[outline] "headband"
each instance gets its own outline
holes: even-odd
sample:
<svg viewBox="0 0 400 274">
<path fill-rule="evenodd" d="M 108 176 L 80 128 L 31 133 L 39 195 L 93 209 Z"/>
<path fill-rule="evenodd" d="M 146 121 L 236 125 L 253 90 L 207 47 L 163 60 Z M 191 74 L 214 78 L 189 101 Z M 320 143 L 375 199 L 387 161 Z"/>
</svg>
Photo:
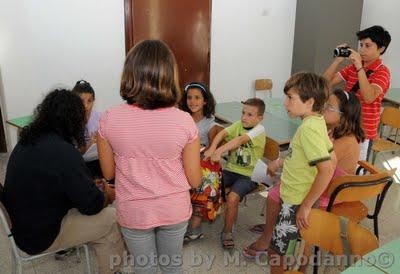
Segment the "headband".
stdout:
<svg viewBox="0 0 400 274">
<path fill-rule="evenodd" d="M 187 93 L 188 89 L 193 88 L 198 88 L 202 90 L 203 92 L 207 93 L 207 92 L 204 86 L 200 84 L 196 83 L 190 83 L 186 85 L 184 89 L 185 93 L 186 91 Z"/>
</svg>

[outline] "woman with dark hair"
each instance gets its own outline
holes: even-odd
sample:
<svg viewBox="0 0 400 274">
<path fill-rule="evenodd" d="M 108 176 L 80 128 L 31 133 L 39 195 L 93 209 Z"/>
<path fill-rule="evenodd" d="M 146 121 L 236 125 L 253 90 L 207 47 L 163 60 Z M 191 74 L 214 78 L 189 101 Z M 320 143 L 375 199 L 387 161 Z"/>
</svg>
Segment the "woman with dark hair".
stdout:
<svg viewBox="0 0 400 274">
<path fill-rule="evenodd" d="M 108 201 L 93 181 L 79 152 L 76 147 L 84 144 L 85 113 L 83 104 L 78 96 L 65 89 L 56 89 L 48 94 L 43 101 L 36 109 L 33 122 L 22 130 L 19 141 L 11 154 L 8 164 L 4 188 L 4 204 L 10 216 L 12 224 L 12 232 L 19 248 L 29 254 L 33 254 L 67 248 L 88 242 L 93 242 L 98 260 L 100 273 L 110 273 L 114 269 L 110 266 L 109 259 L 111 255 L 122 256 L 123 248 L 123 242 L 115 217 L 115 210 L 109 207 L 104 208 Z"/>
<path fill-rule="evenodd" d="M 109 109 L 101 115 L 97 140 L 101 167 L 106 180 L 115 178 L 117 218 L 128 248 L 135 259 L 135 273 L 156 273 L 159 260 L 162 273 L 182 273 L 181 262 L 181 253 L 184 235 L 192 210 L 189 191 L 190 187 L 198 187 L 201 182 L 200 155 L 200 145 L 197 128 L 191 116 L 175 107 L 180 100 L 181 94 L 178 84 L 177 65 L 173 54 L 166 44 L 157 40 L 146 40 L 135 45 L 127 55 L 122 74 L 120 94 L 127 103 Z M 152 259 L 146 260 L 147 264 L 143 264 L 143 257 Z M 166 256 L 169 263 L 161 259 Z"/>
</svg>

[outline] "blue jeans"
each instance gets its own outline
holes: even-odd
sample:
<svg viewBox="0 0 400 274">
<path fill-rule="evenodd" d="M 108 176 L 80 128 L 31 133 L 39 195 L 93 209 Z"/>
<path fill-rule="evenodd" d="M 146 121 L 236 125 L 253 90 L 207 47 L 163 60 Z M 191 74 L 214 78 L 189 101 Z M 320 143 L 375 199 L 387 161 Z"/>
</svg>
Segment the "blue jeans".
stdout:
<svg viewBox="0 0 400 274">
<path fill-rule="evenodd" d="M 157 272 L 157 267 L 159 264 L 162 274 L 178 274 L 182 273 L 182 265 L 183 261 L 182 254 L 183 239 L 185 234 L 188 222 L 186 221 L 178 224 L 157 227 L 143 230 L 137 229 L 130 229 L 122 227 L 121 231 L 124 237 L 127 247 L 134 258 L 133 264 L 134 263 L 135 274 L 152 274 Z"/>
</svg>

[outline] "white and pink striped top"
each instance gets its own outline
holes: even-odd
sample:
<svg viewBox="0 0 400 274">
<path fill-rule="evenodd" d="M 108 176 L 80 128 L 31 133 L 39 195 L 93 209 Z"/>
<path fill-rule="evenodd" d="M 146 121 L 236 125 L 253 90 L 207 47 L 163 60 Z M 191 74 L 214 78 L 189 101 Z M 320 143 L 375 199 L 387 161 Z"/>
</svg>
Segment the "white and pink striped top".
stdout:
<svg viewBox="0 0 400 274">
<path fill-rule="evenodd" d="M 117 220 L 121 226 L 134 229 L 145 229 L 179 223 L 189 219 L 192 212 L 189 192 L 190 186 L 184 173 L 182 154 L 185 145 L 195 140 L 198 134 L 197 128 L 191 116 L 187 113 L 173 107 L 154 110 L 145 110 L 127 103 L 111 108 L 101 115 L 99 127 L 99 135 L 108 141 L 113 150 L 116 169 L 116 198 Z"/>
</svg>

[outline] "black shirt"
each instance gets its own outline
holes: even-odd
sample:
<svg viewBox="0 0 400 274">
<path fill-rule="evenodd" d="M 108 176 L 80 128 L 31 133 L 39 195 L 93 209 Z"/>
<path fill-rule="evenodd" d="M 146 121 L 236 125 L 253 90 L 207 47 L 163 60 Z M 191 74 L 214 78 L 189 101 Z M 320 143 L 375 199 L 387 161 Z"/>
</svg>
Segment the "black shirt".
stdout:
<svg viewBox="0 0 400 274">
<path fill-rule="evenodd" d="M 62 220 L 70 209 L 77 208 L 81 214 L 94 215 L 102 210 L 104 202 L 104 195 L 95 185 L 78 150 L 71 144 L 55 134 L 47 134 L 38 139 L 33 145 L 22 145 L 18 143 L 12 152 L 8 163 L 4 187 L 4 204 L 10 216 L 12 224 L 12 232 L 19 248 L 29 254 L 37 254 L 49 248 L 59 233 Z"/>
</svg>

